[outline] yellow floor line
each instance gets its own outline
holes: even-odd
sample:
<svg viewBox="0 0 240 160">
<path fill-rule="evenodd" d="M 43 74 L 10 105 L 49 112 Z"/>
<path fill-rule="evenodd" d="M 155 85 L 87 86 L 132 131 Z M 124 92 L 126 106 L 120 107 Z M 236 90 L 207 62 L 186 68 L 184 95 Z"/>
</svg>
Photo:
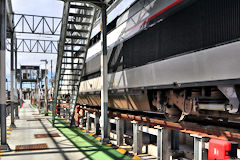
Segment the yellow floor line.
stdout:
<svg viewBox="0 0 240 160">
<path fill-rule="evenodd" d="M 143 159 L 135 155 L 132 159 L 135 160 L 143 160 Z"/>
<path fill-rule="evenodd" d="M 90 136 L 96 135 L 93 133 L 89 133 Z"/>
<path fill-rule="evenodd" d="M 101 140 L 101 137 L 96 137 L 96 140 Z"/>
<path fill-rule="evenodd" d="M 127 153 L 127 150 L 126 150 L 122 148 L 115 149 L 117 150 L 117 151 L 124 155 Z"/>
</svg>

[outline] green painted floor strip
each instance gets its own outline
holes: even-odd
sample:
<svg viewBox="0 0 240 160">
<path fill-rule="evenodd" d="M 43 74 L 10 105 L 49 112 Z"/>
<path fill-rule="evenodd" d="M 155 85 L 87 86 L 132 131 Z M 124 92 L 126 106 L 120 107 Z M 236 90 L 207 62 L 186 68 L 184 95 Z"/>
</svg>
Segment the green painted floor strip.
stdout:
<svg viewBox="0 0 240 160">
<path fill-rule="evenodd" d="M 131 159 L 127 156 L 120 153 L 114 149 L 106 145 L 101 145 L 94 137 L 87 134 L 84 134 L 81 130 L 76 128 L 76 127 L 69 128 L 69 123 L 67 123 L 62 119 L 56 119 L 55 122 L 55 127 L 67 138 L 79 149 L 79 151 L 86 155 L 87 158 L 91 160 L 129 160 Z M 47 119 L 50 121 L 51 123 L 51 119 Z"/>
</svg>

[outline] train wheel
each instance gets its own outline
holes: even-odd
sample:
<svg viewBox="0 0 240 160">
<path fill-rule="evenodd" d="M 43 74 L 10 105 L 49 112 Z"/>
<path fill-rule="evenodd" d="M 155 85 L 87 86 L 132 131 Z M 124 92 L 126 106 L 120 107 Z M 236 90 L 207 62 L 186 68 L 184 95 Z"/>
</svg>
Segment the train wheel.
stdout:
<svg viewBox="0 0 240 160">
<path fill-rule="evenodd" d="M 173 122 L 178 122 L 180 120 L 181 116 L 182 115 L 180 110 L 175 106 L 167 106 L 165 112 L 165 114 L 164 115 L 167 120 Z"/>
</svg>

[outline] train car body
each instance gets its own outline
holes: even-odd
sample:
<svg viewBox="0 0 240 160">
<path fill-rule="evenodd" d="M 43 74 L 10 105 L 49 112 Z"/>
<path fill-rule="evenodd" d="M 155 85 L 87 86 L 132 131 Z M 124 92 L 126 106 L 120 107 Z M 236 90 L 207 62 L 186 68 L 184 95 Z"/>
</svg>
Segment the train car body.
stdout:
<svg viewBox="0 0 240 160">
<path fill-rule="evenodd" d="M 109 97 L 109 107 L 122 109 L 142 111 L 151 111 L 164 113 L 168 117 L 176 117 L 188 115 L 219 117 L 228 118 L 232 116 L 235 117 L 239 115 L 240 55 L 240 44 L 239 40 L 240 32 L 240 0 L 203 0 L 199 1 L 191 0 L 139 0 L 134 3 L 124 12 L 107 25 L 110 29 L 107 36 L 108 44 L 108 75 Z M 100 106 L 100 92 L 101 88 L 100 84 L 101 80 L 100 75 L 100 54 L 101 50 L 100 33 L 96 33 L 92 38 L 91 43 L 88 53 L 89 57 L 86 64 L 84 77 L 79 90 L 80 94 L 78 99 L 78 103 L 93 106 Z"/>
</svg>

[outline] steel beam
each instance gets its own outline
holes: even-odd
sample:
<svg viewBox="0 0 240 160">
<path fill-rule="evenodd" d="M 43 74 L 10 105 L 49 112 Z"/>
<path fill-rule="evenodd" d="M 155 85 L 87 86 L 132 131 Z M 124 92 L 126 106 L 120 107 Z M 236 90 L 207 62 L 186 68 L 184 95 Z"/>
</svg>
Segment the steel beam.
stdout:
<svg viewBox="0 0 240 160">
<path fill-rule="evenodd" d="M 109 139 L 108 130 L 108 113 L 107 115 L 108 107 L 108 85 L 107 76 L 108 70 L 107 51 L 107 21 L 106 6 L 107 5 L 103 4 L 101 10 L 102 13 L 101 17 L 102 21 L 101 34 L 102 45 L 101 64 L 101 111 L 102 125 L 101 138 L 101 142 L 103 143 L 107 143 Z"/>
<path fill-rule="evenodd" d="M 5 60 L 6 48 L 6 29 L 7 21 L 6 23 L 7 18 L 6 11 L 6 0 L 0 0 L 0 95 L 1 121 L 1 150 L 9 150 L 9 147 L 7 143 L 6 130 L 6 89 L 6 64 Z"/>
<path fill-rule="evenodd" d="M 139 128 L 143 126 L 141 125 L 136 121 L 133 121 L 131 122 L 133 126 L 133 150 L 134 154 L 141 154 L 142 152 L 142 131 L 140 130 L 143 130 Z"/>
</svg>

